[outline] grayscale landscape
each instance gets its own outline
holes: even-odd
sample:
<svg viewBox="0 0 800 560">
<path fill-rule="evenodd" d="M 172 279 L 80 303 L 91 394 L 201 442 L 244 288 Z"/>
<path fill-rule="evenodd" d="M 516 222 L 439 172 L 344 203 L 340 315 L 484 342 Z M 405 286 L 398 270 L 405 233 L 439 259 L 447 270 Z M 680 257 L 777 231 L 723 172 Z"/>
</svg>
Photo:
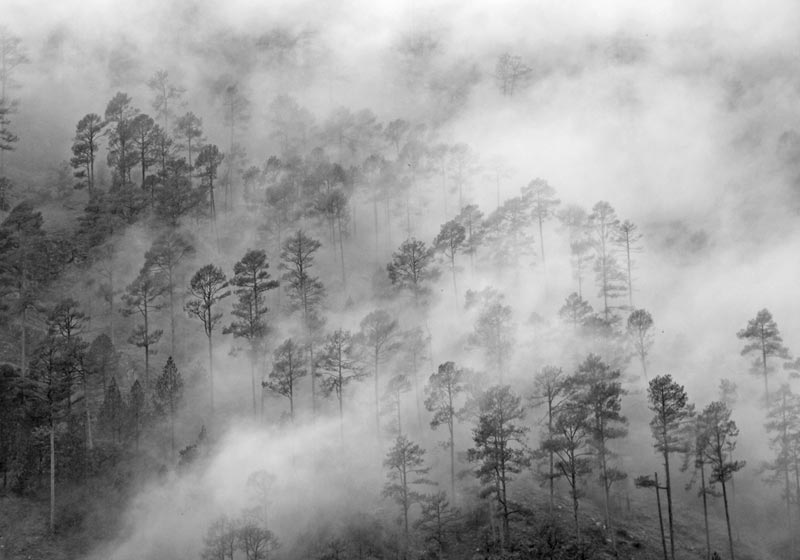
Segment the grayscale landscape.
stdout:
<svg viewBox="0 0 800 560">
<path fill-rule="evenodd" d="M 476 559 L 796 560 L 800 556 L 800 304 L 793 298 L 800 278 L 800 7 L 794 3 L 644 2 L 271 1 L 145 0 L 134 2 L 0 0 L 0 560 L 280 560 Z"/>
</svg>

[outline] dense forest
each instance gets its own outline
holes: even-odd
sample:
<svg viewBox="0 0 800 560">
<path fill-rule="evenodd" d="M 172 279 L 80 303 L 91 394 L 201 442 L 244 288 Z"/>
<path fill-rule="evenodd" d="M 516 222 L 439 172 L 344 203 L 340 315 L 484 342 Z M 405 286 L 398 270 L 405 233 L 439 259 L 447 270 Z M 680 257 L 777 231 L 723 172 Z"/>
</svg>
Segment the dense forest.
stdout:
<svg viewBox="0 0 800 560">
<path fill-rule="evenodd" d="M 706 27 L 707 12 L 675 13 L 659 23 L 634 7 L 615 7 L 598 20 L 551 10 L 457 5 L 328 8 L 314 2 L 259 8 L 189 1 L 124 7 L 72 6 L 88 30 L 18 3 L 0 26 L 0 558 L 141 558 L 228 560 L 479 558 L 800 559 L 800 323 L 795 303 L 799 154 L 797 39 L 742 7 Z M 526 20 L 542 37 L 524 39 Z M 741 31 L 745 19 L 762 33 Z M 153 27 L 131 29 L 146 16 Z M 563 23 L 561 36 L 547 22 Z"/>
</svg>

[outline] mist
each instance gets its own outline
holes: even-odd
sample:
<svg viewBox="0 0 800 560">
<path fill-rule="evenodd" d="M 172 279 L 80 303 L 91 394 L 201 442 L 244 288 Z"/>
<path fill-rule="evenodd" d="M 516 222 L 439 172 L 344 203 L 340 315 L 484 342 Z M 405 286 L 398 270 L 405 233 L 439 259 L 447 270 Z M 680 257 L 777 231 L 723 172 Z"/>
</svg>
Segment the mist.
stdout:
<svg viewBox="0 0 800 560">
<path fill-rule="evenodd" d="M 739 390 L 732 417 L 741 429 L 735 454 L 749 463 L 736 475 L 740 526 L 780 510 L 780 491 L 764 484 L 759 467 L 772 456 L 764 428 L 763 378 L 752 374 L 737 334 L 760 309 L 770 309 L 790 353 L 800 352 L 800 304 L 792 295 L 800 276 L 798 216 L 800 197 L 799 37 L 796 30 L 800 7 L 784 0 L 721 6 L 715 2 L 491 2 L 362 2 L 142 1 L 129 3 L 4 0 L 0 23 L 23 44 L 28 61 L 15 70 L 8 95 L 19 101 L 10 121 L 19 141 L 4 155 L 12 205 L 35 200 L 49 232 L 71 232 L 91 198 L 85 188 L 58 197 L 59 171 L 69 165 L 76 124 L 85 113 L 102 113 L 116 92 L 126 92 L 140 112 L 154 115 L 147 81 L 160 69 L 185 92 L 175 116 L 191 111 L 202 119 L 204 141 L 225 151 L 239 143 L 245 154 L 240 167 L 265 169 L 271 155 L 289 161 L 275 132 L 274 100 L 288 95 L 312 117 L 308 141 L 292 155 L 307 159 L 319 141 L 328 160 L 359 177 L 368 151 L 341 147 L 328 134 L 337 110 L 368 111 L 382 127 L 404 118 L 421 144 L 467 145 L 472 169 L 457 191 L 451 175 L 433 170 L 383 206 L 353 188 L 348 236 L 329 235 L 325 220 L 302 216 L 285 228 L 281 242 L 300 228 L 322 242 L 313 269 L 327 289 L 320 329 L 359 331 L 362 319 L 375 309 L 387 309 L 403 331 L 419 327 L 429 340 L 399 410 L 405 434 L 425 448 L 430 478 L 446 490 L 450 469 L 444 429 L 430 430 L 431 414 L 424 406 L 426 381 L 447 360 L 482 373 L 484 388 L 502 381 L 526 398 L 541 367 L 555 364 L 571 375 L 591 350 L 622 371 L 626 395 L 622 401 L 630 435 L 614 447 L 629 474 L 624 491 L 634 493 L 632 478 L 662 468 L 648 427 L 647 384 L 627 343 L 605 347 L 589 336 L 578 336 L 558 315 L 568 295 L 577 291 L 568 230 L 555 218 L 542 226 L 547 260 L 524 254 L 516 270 L 500 267 L 491 251 L 459 256 L 455 296 L 449 265 L 442 257 L 424 309 L 393 290 L 386 268 L 402 242 L 411 236 L 429 244 L 466 203 L 489 215 L 538 177 L 552 185 L 562 207 L 607 201 L 642 234 L 642 250 L 634 255 L 632 308 L 649 310 L 655 322 L 648 377 L 669 374 L 682 385 L 699 411 L 718 398 L 721 379 L 733 379 Z M 181 289 L 175 358 L 186 385 L 186 401 L 176 420 L 177 449 L 197 444 L 198 459 L 182 467 L 155 427 L 143 447 L 153 456 L 122 506 L 112 534 L 81 552 L 84 559 L 200 558 L 207 529 L 220 516 L 238 517 L 264 506 L 247 480 L 259 470 L 274 474 L 265 521 L 280 543 L 278 557 L 311 557 L 314 541 L 378 519 L 394 530 L 394 505 L 382 495 L 393 412 L 384 413 L 376 435 L 373 378 L 367 375 L 343 388 L 344 418 L 340 426 L 336 398 L 319 398 L 313 415 L 309 376 L 299 379 L 293 420 L 286 399 L 260 389 L 256 414 L 251 416 L 250 364 L 243 340 L 214 332 L 215 412 L 207 411 L 206 341 L 198 325 L 186 317 Z M 213 263 L 229 274 L 248 249 L 264 249 L 273 279 L 284 275 L 274 216 L 245 202 L 236 187 L 214 220 L 185 217 L 178 229 L 189 237 L 196 251 L 179 267 L 181 287 L 202 264 Z M 150 218 L 114 231 L 112 260 L 68 268 L 46 293 L 78 300 L 89 315 L 87 338 L 109 331 L 105 302 L 95 293 L 105 266 L 112 268 L 119 291 L 134 281 L 162 225 Z M 465 296 L 489 288 L 496 290 L 512 311 L 514 345 L 499 377 L 480 345 L 470 341 L 481 307 L 465 308 Z M 257 383 L 266 379 L 274 365 L 274 352 L 285 339 L 305 336 L 301 318 L 288 312 L 286 285 L 267 293 L 269 332 L 258 362 Z M 110 331 L 124 361 L 117 382 L 127 388 L 141 376 L 142 351 L 126 342 L 135 321 L 116 312 Z M 465 460 L 474 425 L 465 420 L 455 427 L 461 509 L 479 508 L 473 465 Z M 504 52 L 521 57 L 530 72 L 509 96 L 498 87 L 497 61 Z M 235 133 L 225 122 L 224 94 L 234 85 L 247 101 L 246 117 Z M 407 365 L 398 353 L 381 362 L 380 389 Z M 676 473 L 676 501 L 687 511 L 699 508 L 693 493 L 681 490 L 691 475 Z M 528 446 L 539 447 L 542 409 L 527 409 Z M 604 305 L 589 267 L 581 295 L 599 313 Z M 97 175 L 106 189 L 114 180 L 104 141 L 97 158 Z M 163 368 L 172 340 L 165 334 L 151 359 L 152 376 Z M 514 483 L 525 497 L 541 492 L 528 470 Z M 770 376 L 770 389 L 795 381 L 778 365 Z M 168 332 L 168 312 L 160 309 L 153 319 Z M 233 296 L 221 305 L 229 325 Z M 531 220 L 535 252 L 539 252 L 539 231 Z M 627 295 L 620 299 L 623 337 Z"/>
</svg>

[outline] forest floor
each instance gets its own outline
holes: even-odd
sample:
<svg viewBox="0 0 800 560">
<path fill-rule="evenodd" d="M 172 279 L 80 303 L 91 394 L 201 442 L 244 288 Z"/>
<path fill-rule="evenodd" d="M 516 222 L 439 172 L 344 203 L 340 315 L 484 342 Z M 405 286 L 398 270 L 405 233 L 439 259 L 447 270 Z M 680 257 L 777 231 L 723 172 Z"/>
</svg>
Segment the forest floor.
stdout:
<svg viewBox="0 0 800 560">
<path fill-rule="evenodd" d="M 529 510 L 512 522 L 513 544 L 508 552 L 492 547 L 492 533 L 499 534 L 499 520 L 494 528 L 479 519 L 472 523 L 467 519 L 445 557 L 463 559 L 584 559 L 663 560 L 657 512 L 651 491 L 637 491 L 630 496 L 630 512 L 625 501 L 614 514 L 617 555 L 608 535 L 603 529 L 603 508 L 599 502 L 588 499 L 581 500 L 579 512 L 582 545 L 580 549 L 575 546 L 571 501 L 565 496 L 557 497 L 552 515 L 548 513 L 548 496 L 539 489 L 529 489 L 527 506 Z M 94 500 L 90 507 L 84 489 L 77 487 L 62 490 L 55 536 L 48 532 L 49 509 L 46 492 L 28 497 L 0 495 L 0 560 L 73 560 L 84 556 L 104 539 L 113 538 L 122 512 L 118 509 L 122 504 L 118 502 L 114 512 L 110 501 L 102 507 L 93 491 Z M 675 558 L 681 560 L 704 559 L 706 546 L 702 510 L 694 511 L 678 506 L 676 510 L 675 536 L 676 544 Z M 786 560 L 783 556 L 768 552 L 767 537 L 756 532 L 743 530 L 734 544 L 737 560 Z M 724 519 L 715 512 L 710 519 L 712 550 L 718 551 L 722 558 L 728 558 L 727 537 Z M 665 531 L 667 522 L 665 507 L 664 515 Z"/>
</svg>

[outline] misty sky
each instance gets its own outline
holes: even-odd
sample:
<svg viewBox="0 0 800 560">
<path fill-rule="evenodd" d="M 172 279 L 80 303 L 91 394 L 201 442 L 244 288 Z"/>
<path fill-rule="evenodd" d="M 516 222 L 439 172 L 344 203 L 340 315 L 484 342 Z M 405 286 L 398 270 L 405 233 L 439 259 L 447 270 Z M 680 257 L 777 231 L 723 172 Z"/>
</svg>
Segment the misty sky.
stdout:
<svg viewBox="0 0 800 560">
<path fill-rule="evenodd" d="M 255 160 L 265 160 L 267 104 L 279 93 L 291 93 L 321 120 L 337 106 L 372 109 L 383 122 L 400 116 L 438 125 L 442 140 L 468 143 L 486 160 L 501 155 L 515 172 L 503 184 L 504 195 L 512 196 L 533 177 L 547 178 L 564 201 L 588 206 L 607 199 L 621 215 L 641 225 L 647 249 L 640 259 L 638 304 L 651 310 L 659 329 L 653 369 L 668 369 L 690 389 L 713 393 L 720 377 L 735 377 L 759 390 L 760 379 L 748 379 L 735 334 L 760 308 L 770 308 L 791 350 L 800 354 L 800 306 L 797 299 L 800 191 L 800 4 L 791 1 L 729 2 L 610 2 L 450 1 L 364 2 L 156 1 L 117 2 L 0 0 L 0 21 L 22 39 L 32 62 L 19 70 L 18 150 L 8 158 L 20 177 L 39 187 L 48 181 L 48 170 L 67 158 L 76 121 L 87 112 L 101 113 L 114 92 L 127 91 L 142 110 L 149 111 L 146 79 L 161 67 L 186 88 L 189 108 L 204 117 L 209 138 L 223 136 L 213 86 L 222 75 L 233 75 L 253 101 L 252 120 L 247 133 L 247 149 Z M 425 87 L 411 86 L 399 47 L 409 37 L 435 37 L 436 45 L 421 71 L 428 83 L 439 75 L 454 80 L 475 76 L 454 108 L 446 106 Z M 498 54 L 508 51 L 522 56 L 534 70 L 531 84 L 511 97 L 501 97 L 492 75 Z M 279 27 L 303 38 L 299 55 L 287 63 L 267 64 L 253 48 L 260 36 Z M 484 209 L 494 209 L 494 186 L 477 181 L 472 196 Z M 568 293 L 541 303 L 553 313 Z M 569 277 L 566 261 L 552 264 L 554 273 Z"/>
<path fill-rule="evenodd" d="M 437 122 L 442 140 L 466 142 L 486 161 L 501 155 L 514 172 L 503 184 L 504 195 L 512 196 L 533 177 L 545 177 L 565 200 L 589 207 L 597 200 L 610 200 L 621 217 L 635 220 L 646 234 L 648 250 L 639 270 L 640 304 L 653 310 L 670 341 L 692 339 L 692 332 L 679 332 L 692 310 L 706 310 L 691 320 L 712 342 L 700 363 L 722 359 L 732 367 L 741 367 L 734 333 L 761 307 L 771 308 L 790 345 L 800 349 L 800 315 L 791 297 L 798 273 L 796 260 L 800 141 L 798 116 L 800 36 L 796 31 L 800 8 L 793 2 L 769 1 L 756 3 L 678 2 L 253 2 L 249 1 L 27 2 L 6 0 L 2 11 L 7 28 L 22 38 L 31 62 L 18 71 L 18 150 L 8 159 L 31 184 L 47 184 L 48 170 L 67 158 L 75 123 L 85 112 L 101 112 L 116 91 L 127 91 L 142 110 L 149 110 L 145 80 L 161 67 L 187 89 L 188 108 L 203 116 L 210 141 L 223 137 L 213 88 L 221 76 L 233 77 L 254 102 L 246 147 L 256 161 L 268 155 L 267 105 L 279 92 L 292 94 L 321 120 L 335 107 L 370 108 L 384 121 L 401 116 L 428 124 Z M 436 45 L 421 71 L 430 84 L 438 75 L 454 81 L 466 74 L 475 75 L 455 108 L 444 105 L 424 87 L 410 87 L 400 47 L 409 37 L 432 37 Z M 492 75 L 498 54 L 507 51 L 521 55 L 534 70 L 532 83 L 512 97 L 500 96 Z M 298 55 L 282 65 L 262 59 L 254 46 L 263 34 L 278 27 L 302 38 Z M 481 179 L 473 187 L 473 199 L 491 211 L 495 190 Z M 435 232 L 440 222 L 432 220 L 425 231 Z"/>
</svg>

